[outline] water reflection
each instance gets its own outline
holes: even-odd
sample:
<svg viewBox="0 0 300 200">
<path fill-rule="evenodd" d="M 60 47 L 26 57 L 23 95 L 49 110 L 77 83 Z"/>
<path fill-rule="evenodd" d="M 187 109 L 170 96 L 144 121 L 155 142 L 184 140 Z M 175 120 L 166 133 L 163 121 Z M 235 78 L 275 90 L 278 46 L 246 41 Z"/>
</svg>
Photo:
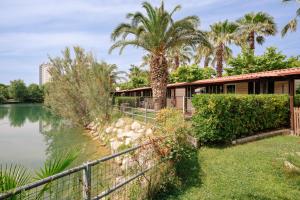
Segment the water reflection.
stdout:
<svg viewBox="0 0 300 200">
<path fill-rule="evenodd" d="M 76 151 L 80 151 L 80 155 L 77 159 L 74 164 L 80 164 L 85 161 L 99 158 L 108 153 L 108 151 L 97 142 L 92 140 L 83 134 L 83 130 L 71 126 L 61 119 L 54 115 L 41 105 L 35 104 L 18 104 L 14 105 L 0 105 L 0 164 L 5 163 L 17 163 L 22 164 L 30 168 L 38 168 L 45 160 L 50 158 L 59 153 L 60 154 L 76 149 Z"/>
</svg>

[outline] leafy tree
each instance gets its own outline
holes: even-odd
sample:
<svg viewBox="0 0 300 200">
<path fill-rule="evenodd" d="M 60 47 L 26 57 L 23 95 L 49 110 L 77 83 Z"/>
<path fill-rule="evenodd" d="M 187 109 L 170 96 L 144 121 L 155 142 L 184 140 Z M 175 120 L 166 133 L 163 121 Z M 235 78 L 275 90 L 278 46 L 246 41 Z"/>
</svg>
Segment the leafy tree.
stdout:
<svg viewBox="0 0 300 200">
<path fill-rule="evenodd" d="M 63 57 L 51 58 L 50 59 L 52 67 L 49 72 L 53 80 L 46 86 L 45 93 L 45 103 L 57 114 L 72 121 L 75 125 L 85 126 L 93 120 L 97 118 L 102 122 L 106 122 L 110 116 L 112 103 L 111 94 L 114 90 L 113 88 L 118 75 L 115 71 L 116 67 L 115 65 L 111 65 L 103 62 L 101 63 L 97 62 L 91 53 L 86 53 L 81 47 L 74 47 L 74 58 L 71 57 L 70 49 L 68 47 L 63 53 Z"/>
<path fill-rule="evenodd" d="M 231 51 L 227 45 L 228 45 L 235 41 L 234 37 L 238 26 L 236 23 L 229 22 L 228 20 L 225 21 L 216 23 L 210 26 L 211 30 L 208 34 L 214 46 L 215 52 L 214 54 L 216 59 L 217 65 L 217 76 L 220 77 L 222 76 L 224 59 L 225 57 L 229 57 L 228 55 Z"/>
<path fill-rule="evenodd" d="M 3 84 L 0 84 L 0 96 L 5 100 L 9 99 L 9 97 L 8 86 Z"/>
<path fill-rule="evenodd" d="M 10 84 L 9 89 L 9 93 L 10 97 L 14 99 L 15 100 L 21 101 L 21 102 L 25 100 L 27 93 L 27 89 L 25 84 L 23 80 L 13 80 L 15 81 L 11 81 Z"/>
<path fill-rule="evenodd" d="M 264 36 L 268 36 L 272 35 L 274 36 L 276 34 L 277 30 L 276 24 L 273 17 L 266 13 L 262 12 L 255 13 L 253 12 L 245 15 L 241 18 L 237 20 L 237 22 L 239 26 L 237 34 L 238 40 L 239 40 L 243 43 L 245 42 L 249 44 L 249 48 L 254 51 L 255 47 L 255 41 L 259 44 L 263 44 L 265 40 Z"/>
<path fill-rule="evenodd" d="M 194 47 L 197 43 L 206 41 L 204 34 L 200 31 L 197 28 L 199 21 L 198 16 L 189 16 L 177 21 L 173 19 L 173 14 L 180 9 L 180 6 L 176 6 L 171 12 L 166 11 L 163 2 L 162 2 L 160 7 L 153 7 L 149 2 L 144 2 L 142 5 L 146 12 L 146 14 L 139 12 L 127 14 L 127 17 L 132 21 L 129 23 L 122 23 L 114 30 L 111 37 L 116 43 L 110 48 L 110 52 L 116 48 L 120 48 L 120 54 L 126 46 L 130 45 L 144 49 L 150 54 L 150 77 L 154 100 L 154 107 L 156 111 L 166 105 L 166 95 L 168 75 L 168 70 L 169 64 L 167 56 L 170 51 L 183 46 L 190 46 Z"/>
<path fill-rule="evenodd" d="M 285 36 L 286 35 L 288 31 L 295 32 L 297 29 L 298 21 L 298 17 L 300 17 L 300 7 L 299 7 L 296 12 L 296 16 L 290 21 L 288 22 L 290 23 L 286 24 L 282 30 L 281 34 L 283 35 L 281 36 Z M 299 3 L 300 5 L 300 1 L 298 0 L 281 0 L 284 2 L 289 2 L 294 1 Z"/>
<path fill-rule="evenodd" d="M 275 47 L 269 47 L 271 48 L 267 48 L 266 52 L 262 55 L 258 56 L 256 56 L 250 51 L 245 50 L 235 58 L 230 59 L 229 62 L 230 68 L 224 69 L 227 71 L 228 75 L 234 75 L 250 73 L 265 71 L 275 70 L 280 69 L 291 68 L 296 67 L 300 67 L 300 58 L 299 56 L 295 57 L 288 57 L 280 52 L 279 53 Z"/>
<path fill-rule="evenodd" d="M 198 80 L 207 79 L 214 77 L 216 75 L 216 71 L 213 68 L 209 67 L 204 68 L 200 68 L 196 65 L 193 65 L 189 66 L 183 66 L 179 67 L 176 71 L 172 72 L 170 76 L 170 82 L 190 82 Z"/>
<path fill-rule="evenodd" d="M 43 90 L 39 85 L 35 84 L 30 84 L 27 89 L 27 93 L 26 100 L 30 102 L 36 103 L 43 102 L 43 98 L 44 94 L 43 95 Z"/>
</svg>

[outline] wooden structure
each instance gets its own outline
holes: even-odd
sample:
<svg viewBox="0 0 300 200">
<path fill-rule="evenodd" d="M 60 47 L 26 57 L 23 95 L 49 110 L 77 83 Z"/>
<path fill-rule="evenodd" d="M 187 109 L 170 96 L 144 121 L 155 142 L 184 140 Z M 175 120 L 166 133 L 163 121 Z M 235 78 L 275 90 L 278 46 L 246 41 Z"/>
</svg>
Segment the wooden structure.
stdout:
<svg viewBox="0 0 300 200">
<path fill-rule="evenodd" d="M 195 94 L 288 94 L 290 97 L 290 115 L 291 120 L 290 124 L 291 130 L 299 135 L 300 129 L 298 121 L 300 116 L 295 114 L 294 109 L 294 99 L 295 91 L 300 85 L 300 81 L 294 81 L 300 78 L 300 68 L 288 68 L 290 69 L 285 69 L 269 71 L 254 73 L 231 76 L 216 78 L 195 81 L 193 82 L 185 82 L 168 84 L 167 89 L 167 105 L 188 111 L 193 110 L 190 98 Z M 116 91 L 116 96 L 131 96 L 152 97 L 152 91 L 150 87 L 143 87 L 130 90 L 124 90 Z"/>
</svg>

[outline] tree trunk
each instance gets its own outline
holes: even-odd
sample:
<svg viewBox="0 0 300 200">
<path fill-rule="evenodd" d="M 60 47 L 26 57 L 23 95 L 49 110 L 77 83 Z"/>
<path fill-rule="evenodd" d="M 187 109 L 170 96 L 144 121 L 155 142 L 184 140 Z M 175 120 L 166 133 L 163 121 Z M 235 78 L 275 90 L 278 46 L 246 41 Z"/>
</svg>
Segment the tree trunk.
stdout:
<svg viewBox="0 0 300 200">
<path fill-rule="evenodd" d="M 160 54 L 162 55 L 151 55 L 150 67 L 150 71 L 151 85 L 153 97 L 154 107 L 155 110 L 159 110 L 165 107 L 166 105 L 167 82 L 168 74 L 168 65 L 167 60 L 164 55 Z"/>
<path fill-rule="evenodd" d="M 255 33 L 256 32 L 252 31 L 249 36 L 249 45 L 251 50 L 254 50 L 255 48 Z"/>
<path fill-rule="evenodd" d="M 179 67 L 180 63 L 179 57 L 177 54 L 174 59 L 175 64 L 174 69 L 175 70 Z"/>
<path fill-rule="evenodd" d="M 204 67 L 208 67 L 209 63 L 209 56 L 205 56 L 204 63 Z"/>
<path fill-rule="evenodd" d="M 216 57 L 217 61 L 217 77 L 222 77 L 223 65 L 223 45 L 221 42 L 217 48 L 216 56 L 217 58 Z"/>
</svg>

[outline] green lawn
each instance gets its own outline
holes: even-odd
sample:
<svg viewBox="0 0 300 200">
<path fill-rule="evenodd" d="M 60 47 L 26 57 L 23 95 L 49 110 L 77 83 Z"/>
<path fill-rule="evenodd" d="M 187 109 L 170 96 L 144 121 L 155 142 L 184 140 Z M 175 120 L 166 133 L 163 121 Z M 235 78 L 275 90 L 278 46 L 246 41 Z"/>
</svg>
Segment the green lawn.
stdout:
<svg viewBox="0 0 300 200">
<path fill-rule="evenodd" d="M 239 199 L 243 200 L 250 199 L 256 200 L 291 199 L 300 200 L 300 174 L 288 172 L 284 167 L 283 162 L 288 159 L 300 160 L 300 156 L 295 153 L 300 151 L 300 137 L 286 136 L 279 136 L 272 138 L 266 139 L 255 142 L 237 146 L 224 148 L 203 148 L 198 151 L 198 161 L 194 167 L 184 172 L 187 176 L 189 182 L 187 186 L 183 187 L 182 191 L 178 191 L 165 199 L 183 199 L 187 200 L 210 199 L 214 200 L 235 199 Z"/>
</svg>

